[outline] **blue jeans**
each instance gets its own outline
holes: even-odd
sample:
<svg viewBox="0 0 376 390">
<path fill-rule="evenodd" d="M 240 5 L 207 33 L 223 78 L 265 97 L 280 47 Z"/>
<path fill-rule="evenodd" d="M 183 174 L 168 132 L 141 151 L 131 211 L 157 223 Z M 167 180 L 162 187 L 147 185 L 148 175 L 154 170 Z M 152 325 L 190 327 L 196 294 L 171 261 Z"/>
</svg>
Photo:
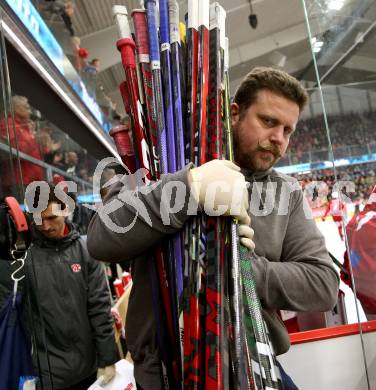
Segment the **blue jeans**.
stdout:
<svg viewBox="0 0 376 390">
<path fill-rule="evenodd" d="M 277 360 L 277 364 L 280 370 L 283 387 L 284 390 L 299 390 L 291 378 L 284 370 L 280 363 Z"/>
</svg>

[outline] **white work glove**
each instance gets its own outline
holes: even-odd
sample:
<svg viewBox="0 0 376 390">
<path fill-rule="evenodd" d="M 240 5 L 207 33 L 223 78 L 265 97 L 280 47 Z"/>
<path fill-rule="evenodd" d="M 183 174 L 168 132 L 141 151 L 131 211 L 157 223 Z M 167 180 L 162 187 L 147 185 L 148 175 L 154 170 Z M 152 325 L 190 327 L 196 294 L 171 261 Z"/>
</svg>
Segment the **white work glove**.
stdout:
<svg viewBox="0 0 376 390">
<path fill-rule="evenodd" d="M 232 216 L 238 219 L 240 224 L 250 225 L 250 220 L 247 211 L 249 207 L 248 192 L 244 175 L 240 172 L 240 168 L 233 163 L 227 160 L 213 160 L 189 171 L 188 177 L 194 197 L 207 214 L 211 216 Z"/>
<path fill-rule="evenodd" d="M 108 383 L 114 378 L 116 374 L 116 370 L 115 365 L 111 365 L 103 368 L 98 368 L 97 373 L 97 379 L 99 379 L 101 383 L 101 385 L 104 385 Z"/>
<path fill-rule="evenodd" d="M 250 250 L 254 250 L 255 249 L 255 245 L 253 239 L 254 234 L 254 230 L 247 225 L 243 224 L 239 225 L 239 233 L 240 243 L 248 249 Z"/>
</svg>

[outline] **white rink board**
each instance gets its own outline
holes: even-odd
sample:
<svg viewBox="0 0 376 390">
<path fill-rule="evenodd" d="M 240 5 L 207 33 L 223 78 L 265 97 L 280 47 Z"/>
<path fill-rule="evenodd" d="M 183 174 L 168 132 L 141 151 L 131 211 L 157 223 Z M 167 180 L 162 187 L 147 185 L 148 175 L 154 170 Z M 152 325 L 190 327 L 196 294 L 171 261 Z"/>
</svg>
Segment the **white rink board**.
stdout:
<svg viewBox="0 0 376 390">
<path fill-rule="evenodd" d="M 329 339 L 292 345 L 289 351 L 285 354 L 277 357 L 285 370 L 291 377 L 300 390 L 368 390 L 365 371 L 365 367 L 359 335 L 350 335 Z M 370 332 L 364 334 L 365 349 L 371 390 L 376 390 L 376 332 Z"/>
</svg>

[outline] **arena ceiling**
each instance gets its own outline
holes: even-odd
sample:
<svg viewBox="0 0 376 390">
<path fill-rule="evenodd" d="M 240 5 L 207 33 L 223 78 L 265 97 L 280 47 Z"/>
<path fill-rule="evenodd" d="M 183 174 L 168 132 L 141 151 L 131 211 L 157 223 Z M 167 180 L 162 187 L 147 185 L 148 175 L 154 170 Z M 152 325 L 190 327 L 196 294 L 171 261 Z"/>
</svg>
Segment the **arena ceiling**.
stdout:
<svg viewBox="0 0 376 390">
<path fill-rule="evenodd" d="M 363 88 L 369 87 L 375 90 L 376 82 L 376 0 L 343 0 L 343 7 L 339 10 L 328 10 L 328 2 L 341 0 L 305 0 L 306 11 L 309 16 L 309 25 L 312 37 L 323 43 L 320 52 L 315 54 L 317 69 L 313 60 L 307 26 L 304 13 L 302 0 L 252 0 L 253 13 L 257 15 L 258 25 L 256 29 L 251 28 L 248 21 L 250 9 L 249 0 L 221 0 L 221 5 L 227 10 L 226 31 L 230 44 L 230 67 L 231 91 L 252 67 L 262 65 L 280 67 L 305 81 L 308 86 L 316 86 L 318 73 L 322 83 L 338 85 L 348 84 L 359 85 Z M 117 31 L 113 21 L 111 10 L 113 5 L 120 4 L 127 6 L 128 10 L 140 7 L 140 2 L 135 0 L 75 0 L 76 11 L 73 17 L 73 22 L 76 34 L 81 38 L 81 45 L 89 50 L 91 58 L 98 58 L 102 61 L 99 79 L 105 90 L 116 102 L 121 103 L 117 85 L 123 80 L 123 71 L 115 44 L 117 37 Z M 182 18 L 187 9 L 187 1 L 179 1 Z"/>
</svg>

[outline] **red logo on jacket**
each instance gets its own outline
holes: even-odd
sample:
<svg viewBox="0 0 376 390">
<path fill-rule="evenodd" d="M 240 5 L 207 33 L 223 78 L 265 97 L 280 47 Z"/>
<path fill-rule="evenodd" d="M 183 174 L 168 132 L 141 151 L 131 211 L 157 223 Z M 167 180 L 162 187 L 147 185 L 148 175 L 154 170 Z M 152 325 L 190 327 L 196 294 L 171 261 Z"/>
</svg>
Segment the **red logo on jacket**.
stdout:
<svg viewBox="0 0 376 390">
<path fill-rule="evenodd" d="M 71 266 L 72 271 L 76 273 L 80 272 L 81 270 L 81 265 L 77 263 L 73 264 Z"/>
</svg>

